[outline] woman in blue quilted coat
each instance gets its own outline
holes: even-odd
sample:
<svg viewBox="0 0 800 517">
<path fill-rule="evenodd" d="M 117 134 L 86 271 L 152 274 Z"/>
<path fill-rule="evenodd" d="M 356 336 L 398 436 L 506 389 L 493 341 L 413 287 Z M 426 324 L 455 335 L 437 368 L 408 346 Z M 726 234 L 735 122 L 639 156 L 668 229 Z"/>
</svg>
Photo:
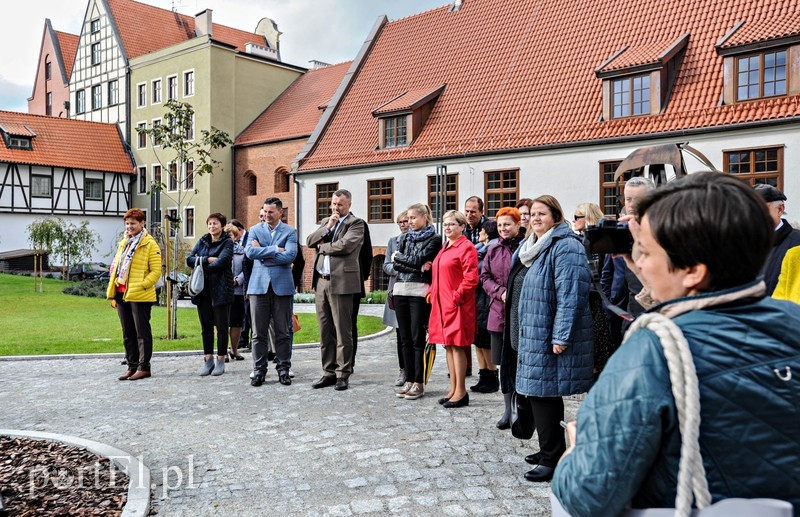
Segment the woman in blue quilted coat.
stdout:
<svg viewBox="0 0 800 517">
<path fill-rule="evenodd" d="M 765 283 L 759 275 L 772 243 L 773 224 L 763 202 L 747 184 L 725 174 L 695 173 L 654 190 L 638 207 L 641 227 L 636 240 L 641 256 L 635 261 L 645 285 L 662 304 L 650 309 L 674 320 L 689 344 L 698 379 L 700 400 L 700 425 L 699 446 L 712 503 L 729 498 L 773 498 L 789 501 L 800 513 L 800 333 L 800 305 L 767 297 Z M 629 504 L 635 508 L 674 507 L 681 442 L 677 412 L 664 352 L 658 337 L 649 329 L 635 330 L 612 357 L 579 410 L 577 424 L 569 423 L 572 446 L 557 467 L 552 488 L 561 505 L 574 517 L 618 514 Z M 636 237 L 636 224 L 630 227 Z"/>
<path fill-rule="evenodd" d="M 545 195 L 534 199 L 531 209 L 530 237 L 521 244 L 518 251 L 518 258 L 529 270 L 525 276 L 518 309 L 519 336 L 516 381 L 516 391 L 520 396 L 517 401 L 530 403 L 539 440 L 540 452 L 524 458 L 535 467 L 525 474 L 526 480 L 538 482 L 551 480 L 557 462 L 566 449 L 565 436 L 559 422 L 564 418 L 563 396 L 587 392 L 593 381 L 593 327 L 589 304 L 591 277 L 582 243 L 564 219 L 562 207 L 553 196 Z"/>
</svg>

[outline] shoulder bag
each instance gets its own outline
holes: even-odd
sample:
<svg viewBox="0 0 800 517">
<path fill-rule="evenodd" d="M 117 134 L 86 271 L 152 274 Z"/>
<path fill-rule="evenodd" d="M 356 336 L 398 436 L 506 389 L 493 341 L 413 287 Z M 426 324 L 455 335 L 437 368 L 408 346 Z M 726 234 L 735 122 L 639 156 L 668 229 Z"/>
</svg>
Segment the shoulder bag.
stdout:
<svg viewBox="0 0 800 517">
<path fill-rule="evenodd" d="M 197 257 L 193 271 L 188 284 L 187 290 L 190 296 L 196 296 L 200 294 L 204 288 L 204 273 L 202 263 L 203 257 Z"/>
</svg>

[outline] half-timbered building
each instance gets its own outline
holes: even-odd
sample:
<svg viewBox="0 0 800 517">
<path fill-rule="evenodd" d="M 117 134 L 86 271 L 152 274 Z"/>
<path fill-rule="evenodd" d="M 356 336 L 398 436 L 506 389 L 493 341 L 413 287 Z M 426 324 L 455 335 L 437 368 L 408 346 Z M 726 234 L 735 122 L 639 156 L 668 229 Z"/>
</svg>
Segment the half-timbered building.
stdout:
<svg viewBox="0 0 800 517">
<path fill-rule="evenodd" d="M 29 247 L 27 226 L 35 220 L 52 216 L 78 223 L 87 220 L 101 238 L 93 260 L 107 259 L 124 228 L 122 217 L 131 205 L 131 182 L 133 178 L 134 164 L 116 125 L 89 122 L 4 111 L 0 111 L 0 211 L 3 223 L 0 227 L 0 250 L 11 250 Z"/>
</svg>

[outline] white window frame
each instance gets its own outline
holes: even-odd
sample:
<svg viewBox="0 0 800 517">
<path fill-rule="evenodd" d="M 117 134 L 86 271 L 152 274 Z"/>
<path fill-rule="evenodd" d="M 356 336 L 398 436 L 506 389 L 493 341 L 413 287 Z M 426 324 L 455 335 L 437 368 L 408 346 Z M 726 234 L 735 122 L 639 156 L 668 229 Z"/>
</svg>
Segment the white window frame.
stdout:
<svg viewBox="0 0 800 517">
<path fill-rule="evenodd" d="M 151 104 L 153 105 L 162 103 L 163 94 L 162 87 L 162 82 L 161 78 L 151 80 Z"/>
<path fill-rule="evenodd" d="M 85 89 L 80 89 L 76 91 L 76 114 L 84 114 L 86 111 L 85 93 Z"/>
<path fill-rule="evenodd" d="M 172 76 L 167 76 L 166 81 L 166 101 L 173 100 L 178 100 L 180 86 L 178 82 L 178 75 L 170 75 Z M 175 84 L 175 95 L 171 96 L 170 80 L 174 78 Z"/>
<path fill-rule="evenodd" d="M 100 109 L 103 107 L 102 100 L 102 84 L 98 84 L 91 86 L 91 105 L 92 111 Z"/>
<path fill-rule="evenodd" d="M 90 62 L 91 66 L 99 66 L 102 62 L 102 48 L 100 42 L 95 42 L 90 45 Z M 95 49 L 97 49 L 97 55 L 95 55 Z"/>
<path fill-rule="evenodd" d="M 182 220 L 184 221 L 183 236 L 185 238 L 194 238 L 196 234 L 195 231 L 195 225 L 197 213 L 195 206 L 184 206 L 184 212 Z M 191 234 L 189 234 L 188 216 L 187 211 L 191 209 L 194 213 L 194 217 L 192 223 L 191 230 Z"/>
<path fill-rule="evenodd" d="M 143 82 L 136 85 L 136 91 L 137 109 L 147 107 L 147 82 Z"/>
<path fill-rule="evenodd" d="M 111 106 L 119 104 L 119 81 L 115 79 L 108 82 L 107 92 L 108 96 L 108 105 Z M 112 85 L 116 86 L 112 90 Z M 112 92 L 115 94 L 112 96 Z"/>
<path fill-rule="evenodd" d="M 136 131 L 137 140 L 136 138 L 137 145 L 137 149 L 147 149 L 147 135 Z M 142 128 L 147 129 L 147 122 L 138 122 L 136 128 Z M 145 144 L 142 146 L 142 142 Z"/>
<path fill-rule="evenodd" d="M 53 195 L 53 178 L 51 175 L 35 174 L 31 174 L 30 179 L 30 198 L 45 198 L 52 199 Z M 44 194 L 34 193 L 34 179 L 38 178 L 46 179 L 49 183 L 50 188 L 48 194 Z"/>
<path fill-rule="evenodd" d="M 156 125 L 161 125 L 162 123 L 162 119 L 160 118 L 155 118 L 157 119 L 152 119 L 151 123 L 152 125 L 151 127 L 155 129 Z M 156 147 L 160 147 L 163 145 L 159 142 L 155 142 L 157 141 L 153 137 L 152 145 L 154 148 Z"/>
<path fill-rule="evenodd" d="M 194 68 L 183 72 L 183 85 L 182 83 L 183 96 L 184 98 L 191 97 L 195 96 L 196 86 L 196 82 L 195 84 L 196 77 Z M 187 84 L 186 79 L 188 74 L 192 74 L 192 87 L 191 92 L 187 92 Z"/>
<path fill-rule="evenodd" d="M 195 170 L 194 164 L 194 160 L 190 160 L 183 164 L 182 168 L 183 182 L 182 180 L 183 189 L 187 191 L 192 191 L 196 188 L 194 187 L 197 176 Z M 192 169 L 193 173 L 192 184 L 190 188 L 188 185 L 187 177 L 188 169 L 188 164 L 190 163 L 193 165 Z"/>
<path fill-rule="evenodd" d="M 156 168 L 157 168 L 161 171 L 160 178 L 158 182 L 159 184 L 163 183 L 163 167 L 160 163 L 156 163 L 151 165 L 151 171 L 150 176 L 151 180 L 151 184 L 155 184 L 156 182 L 155 176 Z"/>
<path fill-rule="evenodd" d="M 168 166 L 167 190 L 169 192 L 176 192 L 180 190 L 181 182 L 180 184 L 181 176 L 181 171 L 178 163 L 174 163 L 169 165 Z M 174 164 L 175 170 L 175 188 L 172 188 L 171 182 L 173 177 L 171 168 Z"/>
<path fill-rule="evenodd" d="M 100 18 L 95 18 L 90 21 L 90 33 L 93 34 L 99 33 L 101 28 L 101 23 Z"/>
<path fill-rule="evenodd" d="M 177 207 L 168 207 L 170 208 L 165 208 L 166 212 L 166 215 L 171 218 L 178 218 L 180 215 Z M 177 236 L 177 232 L 171 226 L 170 231 L 170 238 L 174 238 Z M 172 212 L 174 212 L 174 215 L 172 215 Z"/>
<path fill-rule="evenodd" d="M 138 194 L 146 194 L 148 185 L 147 180 L 149 176 L 148 169 L 148 165 L 138 166 L 137 171 Z M 142 171 L 144 173 L 142 176 Z M 144 181 L 141 180 L 144 179 Z"/>
</svg>

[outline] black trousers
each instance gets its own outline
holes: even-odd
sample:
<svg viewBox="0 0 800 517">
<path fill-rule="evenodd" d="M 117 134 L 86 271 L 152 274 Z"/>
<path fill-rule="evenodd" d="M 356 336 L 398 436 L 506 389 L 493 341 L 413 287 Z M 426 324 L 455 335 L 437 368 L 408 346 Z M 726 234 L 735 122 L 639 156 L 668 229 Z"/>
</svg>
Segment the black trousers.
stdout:
<svg viewBox="0 0 800 517">
<path fill-rule="evenodd" d="M 229 318 L 230 304 L 213 306 L 210 291 L 207 287 L 196 298 L 198 315 L 201 326 L 201 330 L 203 345 L 203 350 L 205 355 L 210 355 L 214 353 L 214 333 L 216 329 L 217 346 L 218 348 L 217 356 L 223 356 L 227 354 L 229 334 Z"/>
<path fill-rule="evenodd" d="M 423 383 L 423 358 L 426 341 L 426 330 L 430 315 L 430 307 L 423 297 L 411 296 L 394 296 L 395 312 L 397 318 L 403 352 L 405 373 L 407 382 Z"/>
<path fill-rule="evenodd" d="M 241 334 L 238 342 L 237 349 L 245 348 L 249 348 L 251 343 L 250 339 L 251 333 L 251 322 L 250 305 L 249 300 L 245 299 L 244 302 L 244 311 Z"/>
<path fill-rule="evenodd" d="M 123 301 L 123 293 L 116 293 L 115 300 L 118 314 L 121 324 L 127 365 L 129 370 L 150 371 L 150 365 L 153 349 L 153 344 L 150 320 L 152 302 L 129 302 Z"/>
<path fill-rule="evenodd" d="M 565 431 L 559 424 L 564 418 L 564 405 L 562 397 L 528 397 L 534 418 L 536 430 L 538 435 L 541 456 L 539 462 L 543 466 L 554 468 L 566 449 Z"/>
<path fill-rule="evenodd" d="M 399 326 L 396 330 L 396 335 L 397 349 L 399 368 L 405 371 L 405 364 L 402 343 L 402 339 L 401 341 Z"/>
</svg>

